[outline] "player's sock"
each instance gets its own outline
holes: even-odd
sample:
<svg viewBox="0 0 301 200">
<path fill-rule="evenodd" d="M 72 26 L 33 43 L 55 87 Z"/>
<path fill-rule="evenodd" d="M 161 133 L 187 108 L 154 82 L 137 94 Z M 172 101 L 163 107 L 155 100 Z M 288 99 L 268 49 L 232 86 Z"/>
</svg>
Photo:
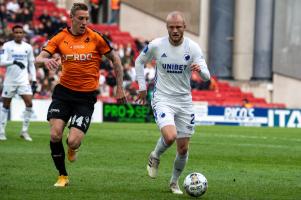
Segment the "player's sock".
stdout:
<svg viewBox="0 0 301 200">
<path fill-rule="evenodd" d="M 172 175 L 170 182 L 173 183 L 177 183 L 178 180 L 181 174 L 184 169 L 188 159 L 188 151 L 185 155 L 181 155 L 177 153 L 174 163 L 174 165 Z"/>
<path fill-rule="evenodd" d="M 22 127 L 22 132 L 27 133 L 28 131 L 29 124 L 32 113 L 32 107 L 26 107 L 24 114 L 23 126 Z"/>
<path fill-rule="evenodd" d="M 167 145 L 166 142 L 165 142 L 163 137 L 161 136 L 158 140 L 154 151 L 153 152 L 153 156 L 157 158 L 161 158 L 160 157 L 170 146 L 171 145 Z"/>
<path fill-rule="evenodd" d="M 10 110 L 3 107 L 1 107 L 0 120 L 0 133 L 4 134 L 5 132 L 5 127 L 6 129 L 7 120 L 9 111 Z"/>
<path fill-rule="evenodd" d="M 58 142 L 51 142 L 50 140 L 50 144 L 51 154 L 52 158 L 56 167 L 59 172 L 60 176 L 61 175 L 67 176 L 68 175 L 66 170 L 65 163 L 65 154 L 63 145 L 62 141 Z"/>
</svg>

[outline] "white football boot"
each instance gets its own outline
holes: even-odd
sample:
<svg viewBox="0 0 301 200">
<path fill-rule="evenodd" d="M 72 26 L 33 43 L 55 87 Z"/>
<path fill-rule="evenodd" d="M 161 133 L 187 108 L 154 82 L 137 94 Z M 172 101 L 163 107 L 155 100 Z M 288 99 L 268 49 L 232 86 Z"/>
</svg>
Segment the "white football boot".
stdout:
<svg viewBox="0 0 301 200">
<path fill-rule="evenodd" d="M 5 133 L 0 133 L 0 141 L 4 141 L 7 140 Z"/>
<path fill-rule="evenodd" d="M 171 182 L 169 186 L 170 189 L 173 194 L 178 194 L 179 195 L 183 194 L 183 193 L 180 188 L 177 181 L 176 183 L 172 182 Z"/>
<path fill-rule="evenodd" d="M 149 161 L 147 167 L 148 175 L 152 178 L 156 178 L 158 173 L 158 168 L 160 161 L 159 159 L 153 156 L 153 152 L 151 152 L 149 156 Z"/>
<path fill-rule="evenodd" d="M 26 132 L 21 132 L 20 137 L 25 140 L 28 141 L 32 141 L 32 139 L 28 133 Z"/>
</svg>

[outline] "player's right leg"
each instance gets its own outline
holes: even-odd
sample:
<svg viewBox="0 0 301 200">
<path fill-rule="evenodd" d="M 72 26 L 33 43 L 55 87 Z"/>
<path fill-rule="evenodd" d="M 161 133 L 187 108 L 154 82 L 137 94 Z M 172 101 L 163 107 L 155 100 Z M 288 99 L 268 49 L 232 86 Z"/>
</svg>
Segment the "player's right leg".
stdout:
<svg viewBox="0 0 301 200">
<path fill-rule="evenodd" d="M 2 141 L 7 140 L 5 130 L 7 122 L 8 115 L 9 111 L 10 110 L 2 106 L 0 112 L 0 140 Z"/>
<path fill-rule="evenodd" d="M 49 121 L 50 127 L 50 142 L 51 156 L 55 165 L 55 166 L 59 173 L 58 179 L 54 186 L 59 187 L 64 187 L 68 185 L 69 181 L 67 172 L 65 164 L 65 153 L 63 144 L 62 140 L 63 136 L 63 132 L 67 122 L 68 122 L 70 115 L 70 106 L 66 103 L 60 100 L 58 100 L 54 98 L 48 110 L 47 119 Z"/>
<path fill-rule="evenodd" d="M 176 138 L 176 129 L 174 123 L 174 113 L 172 109 L 167 105 L 163 103 L 157 103 L 153 105 L 153 109 L 155 116 L 156 122 L 161 131 L 161 136 L 157 142 L 155 149 L 150 153 L 147 168 L 148 175 L 152 178 L 156 178 L 158 174 L 158 168 L 160 161 L 160 156 L 172 145 Z"/>
<path fill-rule="evenodd" d="M 6 137 L 5 128 L 6 130 L 7 121 L 10 105 L 12 98 L 16 93 L 16 87 L 14 86 L 9 86 L 5 85 L 3 86 L 2 97 L 2 101 L 3 103 L 0 112 L 0 140 L 4 140 L 8 139 Z"/>
<path fill-rule="evenodd" d="M 57 187 L 62 187 L 67 186 L 69 182 L 68 177 L 67 171 L 65 165 L 65 153 L 62 141 L 63 131 L 65 126 L 65 122 L 63 120 L 59 119 L 50 119 L 49 121 L 51 130 L 50 131 L 51 137 L 50 142 L 51 156 L 56 167 L 59 173 L 59 176 L 57 182 L 53 185 Z"/>
<path fill-rule="evenodd" d="M 70 130 L 67 140 L 68 148 L 68 152 L 67 157 L 70 162 L 72 162 L 76 161 L 77 157 L 77 153 L 83 139 L 90 125 L 91 120 L 94 109 L 94 103 L 92 100 L 91 102 L 79 103 L 73 105 L 73 109 L 70 124 L 69 126 Z"/>
</svg>

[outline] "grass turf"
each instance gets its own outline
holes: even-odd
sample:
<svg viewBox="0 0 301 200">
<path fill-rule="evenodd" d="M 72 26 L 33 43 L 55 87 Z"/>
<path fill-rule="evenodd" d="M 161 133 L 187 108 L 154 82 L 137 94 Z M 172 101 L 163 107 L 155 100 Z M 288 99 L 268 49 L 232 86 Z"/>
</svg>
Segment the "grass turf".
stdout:
<svg viewBox="0 0 301 200">
<path fill-rule="evenodd" d="M 138 124 L 112 123 L 92 124 L 79 152 L 78 160 L 74 163 L 66 162 L 71 184 L 65 188 L 54 188 L 53 185 L 57 177 L 57 173 L 50 157 L 49 142 L 49 129 L 47 123 L 31 123 L 30 132 L 34 142 L 26 142 L 20 139 L 18 134 L 21 126 L 21 122 L 9 122 L 7 126 L 7 134 L 8 140 L 0 142 L 0 199 L 73 199 L 132 199 L 195 199 L 186 194 L 178 196 L 169 193 L 168 184 L 175 154 L 175 146 L 171 147 L 161 158 L 159 174 L 158 179 L 150 179 L 146 174 L 146 164 L 149 153 L 153 148 L 159 136 L 159 132 L 155 124 Z M 181 188 L 185 175 L 194 171 L 203 173 L 207 178 L 209 187 L 207 192 L 201 199 L 257 200 L 262 199 L 296 200 L 301 198 L 301 138 L 300 129 L 211 126 L 198 126 L 191 141 L 189 159 L 188 163 L 180 179 Z"/>
</svg>

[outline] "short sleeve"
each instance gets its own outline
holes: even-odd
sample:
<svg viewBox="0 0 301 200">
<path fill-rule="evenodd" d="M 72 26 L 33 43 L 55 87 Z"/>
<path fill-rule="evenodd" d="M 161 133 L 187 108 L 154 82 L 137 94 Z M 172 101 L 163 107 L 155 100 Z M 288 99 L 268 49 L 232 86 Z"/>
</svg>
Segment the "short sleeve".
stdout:
<svg viewBox="0 0 301 200">
<path fill-rule="evenodd" d="M 97 34 L 97 45 L 98 43 L 97 48 L 98 52 L 102 55 L 104 55 L 110 52 L 113 48 L 111 46 L 109 41 L 107 41 L 109 40 L 99 34 Z"/>
</svg>

